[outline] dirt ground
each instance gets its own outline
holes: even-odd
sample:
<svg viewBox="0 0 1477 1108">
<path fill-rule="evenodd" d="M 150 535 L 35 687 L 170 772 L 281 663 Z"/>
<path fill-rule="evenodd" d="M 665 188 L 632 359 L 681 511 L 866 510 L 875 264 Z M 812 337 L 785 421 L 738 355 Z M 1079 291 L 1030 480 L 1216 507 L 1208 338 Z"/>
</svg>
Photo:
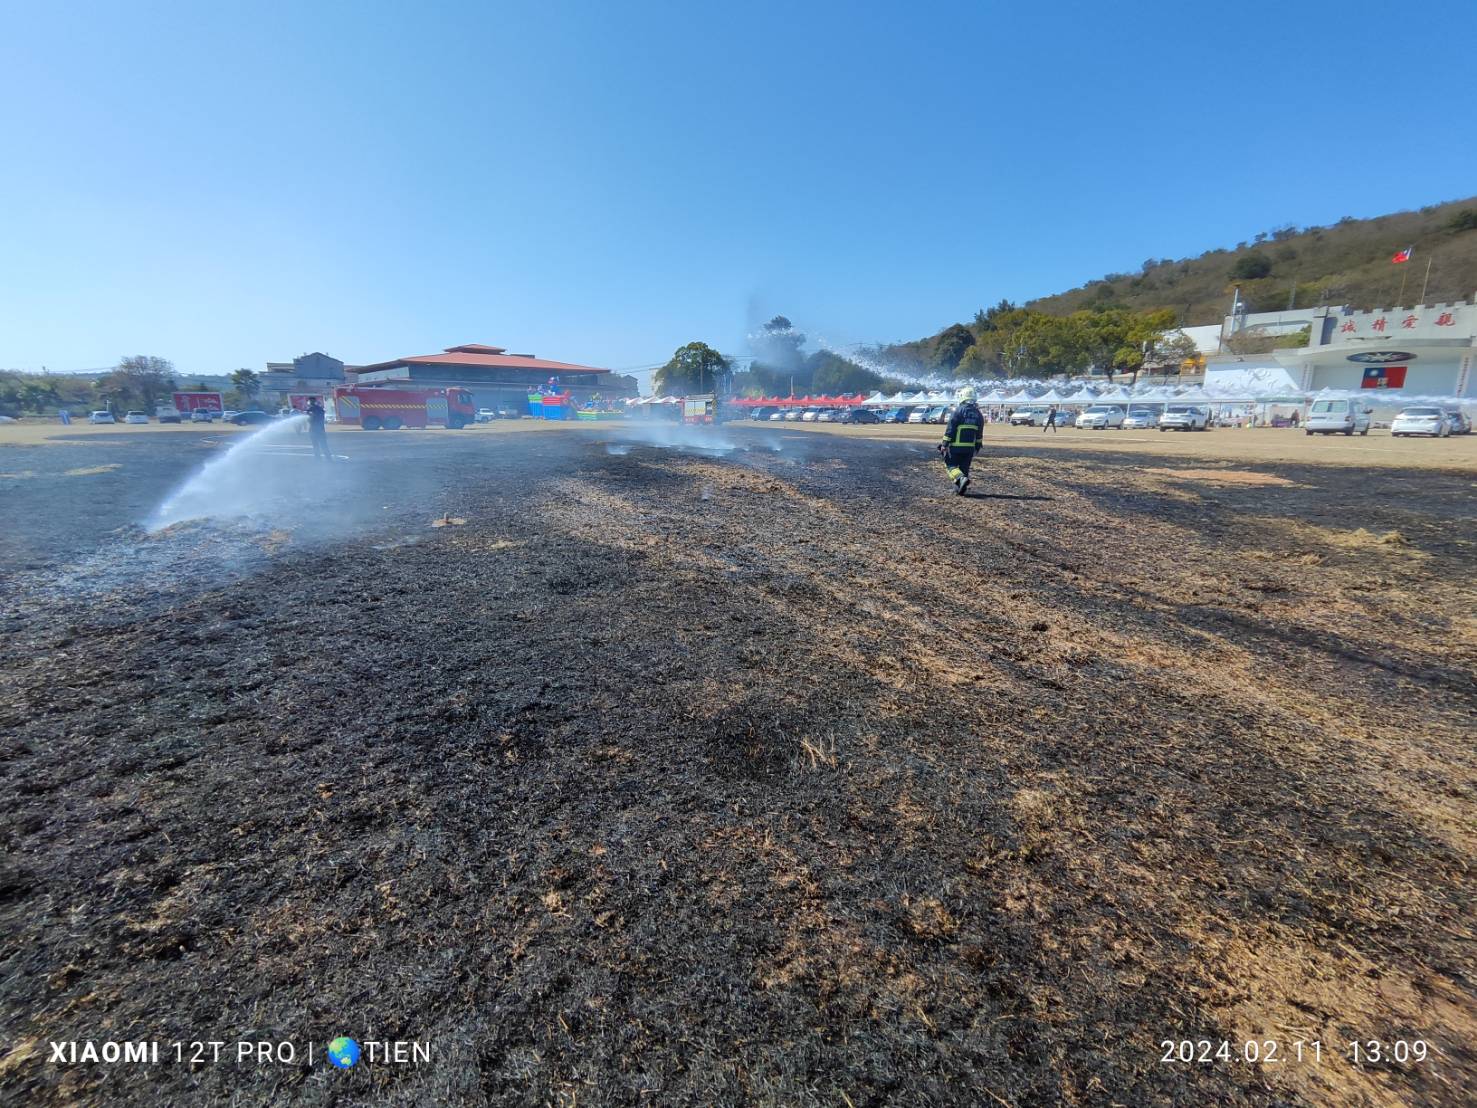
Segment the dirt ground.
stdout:
<svg viewBox="0 0 1477 1108">
<path fill-rule="evenodd" d="M 1439 443 L 1317 439 L 1271 431 L 1152 436 L 992 434 L 970 497 L 950 496 L 930 431 L 737 426 L 688 440 L 613 428 L 333 435 L 345 457 L 332 468 L 288 451 L 259 461 L 263 480 L 294 466 L 306 501 L 243 520 L 142 530 L 147 510 L 227 441 L 213 430 L 0 441 L 0 801 L 6 814 L 0 870 L 0 1098 L 10 1103 L 936 1105 L 973 1104 L 1463 1104 L 1477 1085 L 1477 816 L 1474 438 Z M 317 1042 L 317 1064 L 116 1066 L 48 1061 L 52 1040 Z M 431 1043 L 430 1063 L 326 1068 L 321 1045 L 337 1035 Z M 1231 1043 L 1230 1060 L 1162 1061 L 1180 1040 Z M 1414 1040 L 1426 1060 L 1388 1060 Z"/>
</svg>

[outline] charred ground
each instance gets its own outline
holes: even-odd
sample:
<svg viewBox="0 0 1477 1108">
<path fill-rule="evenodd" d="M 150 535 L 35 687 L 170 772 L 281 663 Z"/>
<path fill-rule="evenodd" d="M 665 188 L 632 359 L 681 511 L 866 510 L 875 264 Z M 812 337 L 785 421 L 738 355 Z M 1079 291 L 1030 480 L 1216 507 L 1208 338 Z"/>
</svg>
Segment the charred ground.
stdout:
<svg viewBox="0 0 1477 1108">
<path fill-rule="evenodd" d="M 1122 456 L 1006 446 L 987 461 L 976 497 L 954 499 L 925 445 L 740 428 L 721 455 L 608 444 L 573 431 L 415 447 L 414 463 L 378 444 L 355 457 L 389 518 L 362 516 L 333 543 L 268 526 L 185 524 L 155 536 L 124 527 L 85 559 L 75 533 L 13 559 L 0 599 L 0 796 L 6 810 L 1 1090 L 29 1102 L 582 1103 L 1464 1103 L 1476 1078 L 1472 883 L 1477 783 L 1470 737 L 1477 703 L 1471 474 Z M 47 1065 L 44 1042 L 72 1038 L 328 1038 L 340 1034 L 433 1042 L 431 1067 L 109 1070 Z M 1324 1039 L 1323 1065 L 1163 1065 L 1162 1039 Z M 1357 1070 L 1341 1058 L 1353 1038 L 1425 1038 L 1436 1052 L 1428 1065 Z M 175 479 L 158 446 L 117 446 L 137 489 Z"/>
</svg>

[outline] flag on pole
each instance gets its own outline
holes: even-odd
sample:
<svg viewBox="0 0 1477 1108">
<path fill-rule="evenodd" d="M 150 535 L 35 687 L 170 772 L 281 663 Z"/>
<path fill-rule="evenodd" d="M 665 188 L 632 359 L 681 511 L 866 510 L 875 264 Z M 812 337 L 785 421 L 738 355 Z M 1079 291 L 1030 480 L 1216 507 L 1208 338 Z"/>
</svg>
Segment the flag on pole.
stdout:
<svg viewBox="0 0 1477 1108">
<path fill-rule="evenodd" d="M 1393 264 L 1401 264 L 1409 261 L 1413 252 L 1413 246 L 1408 246 L 1407 248 L 1394 254 L 1391 260 Z"/>
</svg>

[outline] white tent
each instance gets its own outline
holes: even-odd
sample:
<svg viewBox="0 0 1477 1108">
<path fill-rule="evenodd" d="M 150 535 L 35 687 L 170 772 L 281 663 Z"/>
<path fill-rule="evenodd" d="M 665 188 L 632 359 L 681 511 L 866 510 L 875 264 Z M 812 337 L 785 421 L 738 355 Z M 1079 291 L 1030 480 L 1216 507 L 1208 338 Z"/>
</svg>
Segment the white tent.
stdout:
<svg viewBox="0 0 1477 1108">
<path fill-rule="evenodd" d="M 1121 386 L 1117 387 L 1096 397 L 1094 403 L 1126 405 L 1131 402 L 1133 398 L 1126 389 Z"/>
<path fill-rule="evenodd" d="M 1095 403 L 1097 399 L 1097 395 L 1085 386 L 1082 386 L 1075 392 L 1065 397 L 1063 402 L 1076 405 L 1089 404 Z"/>
<path fill-rule="evenodd" d="M 1037 402 L 1050 404 L 1055 403 L 1060 403 L 1066 399 L 1057 389 L 1051 388 L 1046 392 L 1035 398 Z"/>
</svg>

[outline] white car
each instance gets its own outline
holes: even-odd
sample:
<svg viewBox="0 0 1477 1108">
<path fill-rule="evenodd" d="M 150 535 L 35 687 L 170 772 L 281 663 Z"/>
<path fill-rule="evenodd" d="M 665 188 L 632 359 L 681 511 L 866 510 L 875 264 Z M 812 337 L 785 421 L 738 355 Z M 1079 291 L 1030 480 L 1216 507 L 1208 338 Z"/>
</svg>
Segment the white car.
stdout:
<svg viewBox="0 0 1477 1108">
<path fill-rule="evenodd" d="M 782 409 L 774 412 L 767 417 L 768 421 L 784 421 L 786 412 Z"/>
<path fill-rule="evenodd" d="M 1156 426 L 1158 422 L 1158 415 L 1150 409 L 1133 409 L 1128 412 L 1121 425 L 1123 429 L 1150 429 Z"/>
<path fill-rule="evenodd" d="M 1035 426 L 1044 426 L 1049 410 L 1048 406 L 1033 406 L 1018 407 L 1009 416 L 1009 425 L 1014 426 L 1026 425 Z M 1058 419 L 1059 423 L 1065 423 L 1062 413 L 1058 412 Z"/>
<path fill-rule="evenodd" d="M 923 424 L 929 422 L 928 417 L 929 409 L 921 407 L 912 410 L 908 416 L 906 422 L 910 424 Z"/>
<path fill-rule="evenodd" d="M 486 408 L 481 408 L 476 413 L 474 420 L 477 423 L 488 423 L 493 421 L 497 418 L 497 414 L 494 409 Z"/>
<path fill-rule="evenodd" d="M 1445 413 L 1453 435 L 1462 435 L 1472 433 L 1472 422 L 1465 412 L 1459 409 L 1447 409 Z"/>
<path fill-rule="evenodd" d="M 89 417 L 90 424 L 113 424 L 117 421 L 110 411 L 93 411 Z"/>
<path fill-rule="evenodd" d="M 127 411 L 124 418 L 124 423 L 136 425 L 143 424 L 147 425 L 149 421 L 147 415 L 143 411 Z"/>
<path fill-rule="evenodd" d="M 1406 407 L 1400 411 L 1391 423 L 1391 437 L 1403 437 L 1413 435 L 1419 435 L 1435 437 L 1448 437 L 1451 432 L 1451 424 L 1443 410 L 1434 406 Z"/>
<path fill-rule="evenodd" d="M 1082 429 L 1095 429 L 1122 428 L 1126 417 L 1126 412 L 1122 407 L 1115 405 L 1099 405 L 1091 405 L 1077 417 L 1075 426 Z"/>
<path fill-rule="evenodd" d="M 806 422 L 815 422 L 820 414 L 818 409 L 807 409 L 801 414 L 800 420 Z"/>
<path fill-rule="evenodd" d="M 213 410 L 200 408 L 196 408 L 191 413 L 190 418 L 191 422 L 210 423 L 216 418 L 216 414 Z"/>
<path fill-rule="evenodd" d="M 1169 404 L 1158 422 L 1158 428 L 1162 433 L 1171 429 L 1186 431 L 1203 431 L 1208 429 L 1209 418 L 1207 409 L 1191 404 Z"/>
<path fill-rule="evenodd" d="M 1371 409 L 1362 407 L 1359 402 L 1346 399 L 1314 400 L 1304 425 L 1305 435 L 1342 433 L 1351 436 L 1356 430 L 1362 435 L 1367 435 L 1369 430 Z"/>
</svg>

